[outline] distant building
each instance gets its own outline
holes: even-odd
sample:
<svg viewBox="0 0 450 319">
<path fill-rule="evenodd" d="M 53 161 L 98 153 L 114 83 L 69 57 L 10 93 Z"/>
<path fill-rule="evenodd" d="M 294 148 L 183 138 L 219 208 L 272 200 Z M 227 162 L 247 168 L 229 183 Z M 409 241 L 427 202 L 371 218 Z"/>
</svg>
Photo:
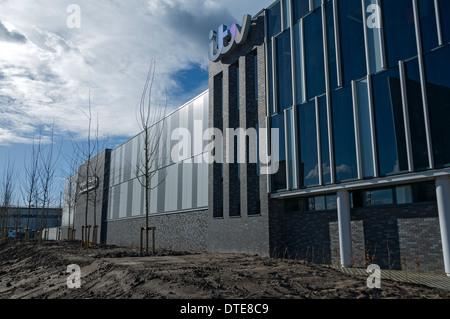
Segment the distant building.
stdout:
<svg viewBox="0 0 450 319">
<path fill-rule="evenodd" d="M 24 231 L 27 226 L 27 221 L 30 231 L 38 231 L 42 225 L 42 229 L 49 228 L 59 227 L 61 223 L 62 213 L 62 208 L 46 208 L 43 210 L 40 208 L 32 207 L 30 211 L 27 207 L 10 207 L 8 208 L 0 207 L 0 219 L 2 219 L 3 223 L 7 225 L 7 230 L 18 231 Z M 4 222 L 6 218 L 6 224 Z"/>
</svg>

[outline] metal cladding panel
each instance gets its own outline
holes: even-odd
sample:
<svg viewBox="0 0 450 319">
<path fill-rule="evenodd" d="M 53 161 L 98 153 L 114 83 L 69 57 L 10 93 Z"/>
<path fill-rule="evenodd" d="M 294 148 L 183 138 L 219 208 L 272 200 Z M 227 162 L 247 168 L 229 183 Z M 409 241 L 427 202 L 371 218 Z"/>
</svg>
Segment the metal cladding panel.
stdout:
<svg viewBox="0 0 450 319">
<path fill-rule="evenodd" d="M 151 127 L 150 136 L 153 141 L 156 136 L 161 136 L 161 142 L 158 148 L 153 167 L 154 171 L 151 183 L 152 188 L 149 192 L 149 200 L 150 214 L 157 214 L 175 212 L 182 210 L 189 210 L 207 207 L 208 191 L 208 164 L 203 162 L 204 147 L 210 142 L 203 140 L 203 133 L 208 128 L 209 106 L 209 93 L 206 92 L 195 99 L 189 102 L 169 115 L 163 120 Z M 142 172 L 144 153 L 143 145 L 144 137 L 143 132 L 112 151 L 111 156 L 110 186 L 108 220 L 145 216 L 145 190 L 138 178 L 143 182 L 143 176 Z M 189 148 L 184 150 L 182 159 L 175 161 L 171 156 L 172 148 L 181 141 L 172 140 L 172 132 L 178 128 L 186 129 L 191 135 L 186 139 L 190 141 Z"/>
</svg>

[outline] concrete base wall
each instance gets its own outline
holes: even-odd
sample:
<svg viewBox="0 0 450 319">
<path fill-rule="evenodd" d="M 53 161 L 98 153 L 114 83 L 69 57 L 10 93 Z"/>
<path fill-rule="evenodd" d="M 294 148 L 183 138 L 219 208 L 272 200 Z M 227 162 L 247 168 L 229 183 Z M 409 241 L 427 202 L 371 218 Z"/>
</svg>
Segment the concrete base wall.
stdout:
<svg viewBox="0 0 450 319">
<path fill-rule="evenodd" d="M 180 250 L 201 250 L 203 251 L 207 249 L 207 211 L 188 212 L 151 216 L 149 219 L 149 227 L 156 227 L 155 238 L 155 245 L 157 249 L 162 248 Z M 140 228 L 145 226 L 145 216 L 139 218 L 135 218 L 111 221 L 107 221 L 107 244 L 139 248 L 140 242 Z M 151 247 L 151 231 L 149 234 L 149 244 Z"/>
</svg>

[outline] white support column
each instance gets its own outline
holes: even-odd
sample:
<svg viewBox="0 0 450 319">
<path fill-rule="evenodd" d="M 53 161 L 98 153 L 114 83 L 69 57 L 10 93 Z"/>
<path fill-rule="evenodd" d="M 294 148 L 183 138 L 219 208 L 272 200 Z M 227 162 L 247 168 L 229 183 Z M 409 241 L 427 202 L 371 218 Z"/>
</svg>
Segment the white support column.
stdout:
<svg viewBox="0 0 450 319">
<path fill-rule="evenodd" d="M 351 227 L 350 212 L 350 196 L 349 192 L 344 190 L 337 193 L 337 207 L 338 215 L 339 237 L 340 252 L 341 262 L 342 267 L 350 267 L 350 262 L 352 255 Z"/>
<path fill-rule="evenodd" d="M 450 176 L 446 177 L 441 177 L 436 180 L 436 191 L 438 207 L 440 227 L 441 233 L 442 245 L 444 261 L 445 271 L 450 278 Z"/>
</svg>

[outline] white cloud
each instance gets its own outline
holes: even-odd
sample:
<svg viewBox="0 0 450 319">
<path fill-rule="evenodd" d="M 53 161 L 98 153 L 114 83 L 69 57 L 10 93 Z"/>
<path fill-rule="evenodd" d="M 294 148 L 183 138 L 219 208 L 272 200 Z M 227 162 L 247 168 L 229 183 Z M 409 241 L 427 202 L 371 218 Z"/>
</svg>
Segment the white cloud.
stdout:
<svg viewBox="0 0 450 319">
<path fill-rule="evenodd" d="M 205 0 L 100 0 L 96 1 L 82 0 L 75 2 L 81 7 L 81 29 L 69 29 L 65 23 L 69 15 L 65 8 L 74 1 L 34 0 L 0 0 L 0 125 L 0 143 L 28 143 L 38 127 L 55 122 L 57 131 L 69 130 L 82 135 L 86 130 L 87 122 L 81 110 L 86 110 L 90 91 L 93 113 L 98 115 L 101 134 L 105 136 L 132 136 L 138 132 L 135 116 L 135 106 L 139 100 L 150 58 L 157 58 L 157 88 L 166 88 L 170 94 L 169 107 L 177 107 L 184 102 L 178 95 L 178 88 L 172 76 L 181 70 L 197 65 L 207 69 L 207 35 L 210 29 L 215 28 L 222 23 L 233 23 L 245 13 L 254 14 L 272 1 L 236 0 L 227 1 Z"/>
</svg>

